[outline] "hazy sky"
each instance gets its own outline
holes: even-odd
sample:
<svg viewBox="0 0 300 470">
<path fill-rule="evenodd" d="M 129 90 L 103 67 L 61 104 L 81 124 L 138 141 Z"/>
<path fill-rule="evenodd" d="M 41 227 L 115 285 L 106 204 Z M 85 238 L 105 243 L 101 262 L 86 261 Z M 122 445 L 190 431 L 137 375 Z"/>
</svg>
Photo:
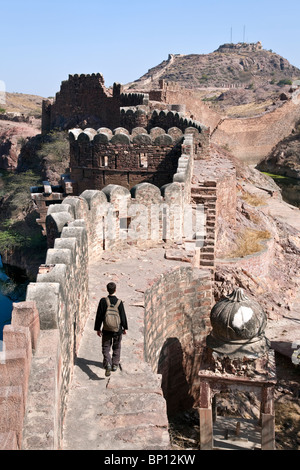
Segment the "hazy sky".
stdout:
<svg viewBox="0 0 300 470">
<path fill-rule="evenodd" d="M 66 80 L 69 74 L 99 72 L 103 74 L 106 87 L 116 82 L 125 83 L 135 80 L 167 58 L 169 53 L 192 54 L 204 54 L 215 51 L 218 46 L 231 41 L 231 30 L 233 42 L 254 42 L 261 41 L 265 49 L 270 49 L 287 59 L 294 65 L 300 68 L 299 32 L 300 28 L 300 0 L 254 0 L 250 1 L 236 0 L 148 0 L 108 0 L 0 0 L 0 29 L 1 33 L 0 82 L 8 92 L 36 94 L 44 97 L 53 96 L 60 88 L 61 81 Z"/>
</svg>

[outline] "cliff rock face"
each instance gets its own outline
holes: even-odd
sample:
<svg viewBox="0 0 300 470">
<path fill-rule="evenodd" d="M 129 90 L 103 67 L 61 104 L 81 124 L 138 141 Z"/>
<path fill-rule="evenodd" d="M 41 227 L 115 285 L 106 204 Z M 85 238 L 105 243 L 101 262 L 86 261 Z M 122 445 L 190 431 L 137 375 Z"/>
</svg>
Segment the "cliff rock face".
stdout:
<svg viewBox="0 0 300 470">
<path fill-rule="evenodd" d="M 280 142 L 275 147 L 268 155 L 259 165 L 258 168 L 262 171 L 264 171 L 293 178 L 300 179 L 300 131 L 292 134 Z"/>
<path fill-rule="evenodd" d="M 11 170 L 16 169 L 21 148 L 26 140 L 40 133 L 41 121 L 41 112 L 42 98 L 38 96 L 19 93 L 5 93 L 5 98 L 1 107 L 3 112 L 0 113 L 0 169 Z"/>
<path fill-rule="evenodd" d="M 0 120 L 0 169 L 11 170 L 17 169 L 18 159 L 22 146 L 27 139 L 36 135 L 40 132 L 36 122 L 32 123 L 10 121 L 8 120 Z"/>
</svg>

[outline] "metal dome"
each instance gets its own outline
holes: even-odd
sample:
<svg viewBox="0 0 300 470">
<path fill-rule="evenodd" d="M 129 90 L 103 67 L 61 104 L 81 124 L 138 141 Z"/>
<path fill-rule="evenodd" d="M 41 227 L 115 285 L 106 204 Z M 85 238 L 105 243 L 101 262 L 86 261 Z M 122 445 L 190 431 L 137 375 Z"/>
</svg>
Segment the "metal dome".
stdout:
<svg viewBox="0 0 300 470">
<path fill-rule="evenodd" d="M 210 318 L 212 330 L 206 341 L 209 347 L 219 354 L 239 357 L 243 356 L 250 357 L 254 356 L 257 357 L 263 355 L 269 347 L 269 343 L 264 334 L 267 321 L 267 316 L 259 304 L 245 295 L 243 289 L 239 288 L 215 304 L 211 311 Z"/>
</svg>

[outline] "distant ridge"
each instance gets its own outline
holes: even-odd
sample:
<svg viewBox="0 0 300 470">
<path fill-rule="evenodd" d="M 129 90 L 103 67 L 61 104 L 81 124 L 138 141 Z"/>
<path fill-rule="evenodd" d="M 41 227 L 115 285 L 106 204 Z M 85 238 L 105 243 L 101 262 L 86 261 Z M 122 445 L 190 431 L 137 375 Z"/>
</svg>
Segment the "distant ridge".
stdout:
<svg viewBox="0 0 300 470">
<path fill-rule="evenodd" d="M 188 88 L 219 87 L 247 87 L 252 86 L 259 87 L 267 85 L 277 85 L 280 81 L 292 82 L 300 78 L 300 69 L 290 64 L 288 60 L 270 50 L 264 50 L 261 43 L 249 43 L 227 44 L 222 45 L 214 52 L 207 54 L 190 54 L 186 55 L 178 54 L 169 54 L 168 59 L 153 67 L 145 74 L 134 82 L 130 84 L 132 88 L 142 84 L 146 87 L 155 88 L 158 84 L 159 79 L 163 79 L 177 82 L 180 86 Z"/>
</svg>

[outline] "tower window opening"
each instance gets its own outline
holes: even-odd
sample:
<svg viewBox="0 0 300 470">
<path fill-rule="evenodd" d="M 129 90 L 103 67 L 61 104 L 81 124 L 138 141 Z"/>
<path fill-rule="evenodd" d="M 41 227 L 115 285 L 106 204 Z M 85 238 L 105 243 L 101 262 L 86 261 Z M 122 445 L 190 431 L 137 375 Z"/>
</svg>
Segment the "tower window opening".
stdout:
<svg viewBox="0 0 300 470">
<path fill-rule="evenodd" d="M 148 162 L 147 153 L 140 153 L 139 156 L 139 163 L 140 167 L 145 168 L 149 167 L 148 166 Z"/>
<path fill-rule="evenodd" d="M 101 156 L 100 158 L 100 162 L 99 162 L 101 167 L 108 167 L 108 156 Z"/>
</svg>

